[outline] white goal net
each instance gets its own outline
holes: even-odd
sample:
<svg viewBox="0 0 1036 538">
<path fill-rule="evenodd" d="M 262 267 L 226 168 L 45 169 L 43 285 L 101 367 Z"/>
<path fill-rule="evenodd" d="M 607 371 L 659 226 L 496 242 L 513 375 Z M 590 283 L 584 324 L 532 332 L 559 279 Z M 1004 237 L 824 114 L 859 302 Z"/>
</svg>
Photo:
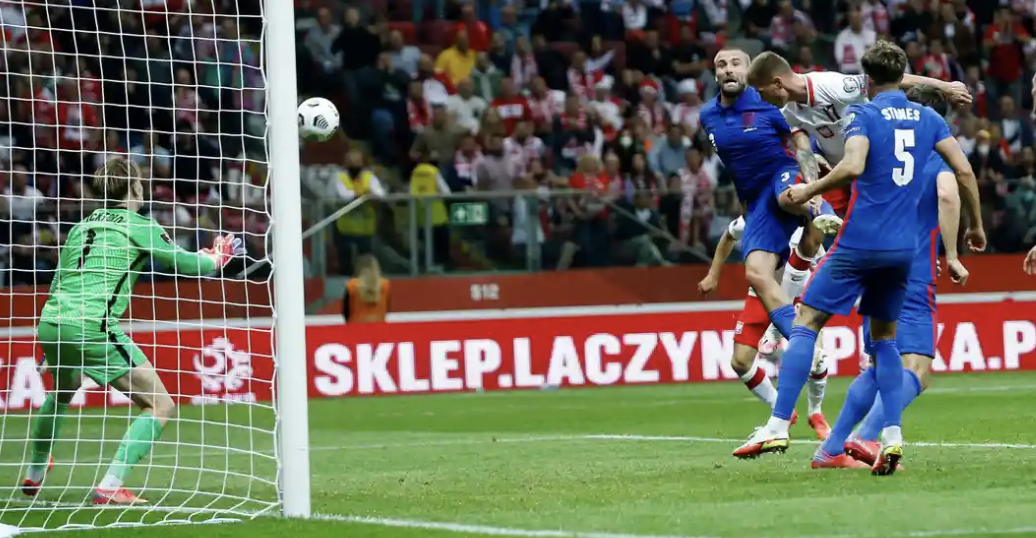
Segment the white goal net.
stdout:
<svg viewBox="0 0 1036 538">
<path fill-rule="evenodd" d="M 267 75 L 264 71 L 264 15 L 261 1 L 192 0 L 0 1 L 4 51 L 0 63 L 0 331 L 0 523 L 25 530 L 211 520 L 277 513 L 280 506 L 274 347 L 273 265 L 270 261 L 272 222 L 268 191 Z M 174 265 L 129 247 L 118 253 L 108 227 L 73 238 L 77 224 L 100 207 L 120 203 L 93 185 L 94 170 L 119 156 L 141 167 L 144 203 L 137 213 L 161 224 L 170 244 L 193 253 L 208 246 L 224 233 L 243 240 L 247 253 L 213 274 L 192 277 L 181 260 Z M 64 310 L 56 343 L 36 331 L 53 280 L 66 273 L 87 272 L 98 257 L 133 258 L 123 279 L 100 289 L 111 296 L 103 306 L 117 314 L 124 294 L 129 298 L 117 328 L 86 306 Z M 105 379 L 129 379 L 118 365 L 149 359 L 172 400 L 163 400 L 162 391 L 137 380 L 129 394 L 97 384 Z M 148 501 L 147 505 L 97 505 L 100 493 L 124 489 Z M 58 349 L 62 379 L 76 379 L 77 389 L 54 395 L 55 363 L 42 349 Z M 35 496 L 27 495 L 24 481 L 42 473 L 48 447 L 54 463 Z M 79 268 L 65 268 L 58 254 L 66 242 L 82 250 Z M 100 331 L 110 342 L 96 342 L 91 331 Z M 134 401 L 151 402 L 144 416 Z M 95 361 L 106 353 L 113 354 L 104 366 Z M 72 368 L 74 352 L 82 368 Z"/>
</svg>

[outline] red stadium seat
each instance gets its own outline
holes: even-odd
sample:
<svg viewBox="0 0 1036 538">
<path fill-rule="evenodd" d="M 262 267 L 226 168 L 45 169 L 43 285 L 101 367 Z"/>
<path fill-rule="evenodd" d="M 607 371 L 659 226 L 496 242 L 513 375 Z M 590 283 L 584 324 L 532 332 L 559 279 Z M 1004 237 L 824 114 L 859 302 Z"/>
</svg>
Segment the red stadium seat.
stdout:
<svg viewBox="0 0 1036 538">
<path fill-rule="evenodd" d="M 422 44 L 418 46 L 422 52 L 431 56 L 433 60 L 437 59 L 439 54 L 444 50 L 444 47 L 437 45 L 426 44 Z"/>
<path fill-rule="evenodd" d="M 453 35 L 455 30 L 456 22 L 452 21 L 441 21 L 422 22 L 419 33 L 421 42 L 427 44 L 445 48 L 452 45 Z"/>
<path fill-rule="evenodd" d="M 602 45 L 605 50 L 614 51 L 614 57 L 612 63 L 618 71 L 624 70 L 626 66 L 627 54 L 627 46 L 625 42 L 621 41 L 605 41 Z"/>
<path fill-rule="evenodd" d="M 418 43 L 417 34 L 417 30 L 414 24 L 408 21 L 393 21 L 388 23 L 388 27 L 390 31 L 398 31 L 402 34 L 404 41 L 407 45 L 415 45 Z"/>
</svg>

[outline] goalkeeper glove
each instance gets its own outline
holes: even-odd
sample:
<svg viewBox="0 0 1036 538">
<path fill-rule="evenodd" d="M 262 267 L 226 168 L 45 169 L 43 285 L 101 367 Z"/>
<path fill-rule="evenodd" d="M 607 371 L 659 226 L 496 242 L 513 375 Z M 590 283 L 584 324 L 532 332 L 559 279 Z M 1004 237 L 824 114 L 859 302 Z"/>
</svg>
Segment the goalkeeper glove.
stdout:
<svg viewBox="0 0 1036 538">
<path fill-rule="evenodd" d="M 234 257 L 239 256 L 243 256 L 245 252 L 243 241 L 232 234 L 228 234 L 224 236 L 217 236 L 211 248 L 203 249 L 201 252 L 211 258 L 215 263 L 217 269 L 221 269 Z"/>
</svg>

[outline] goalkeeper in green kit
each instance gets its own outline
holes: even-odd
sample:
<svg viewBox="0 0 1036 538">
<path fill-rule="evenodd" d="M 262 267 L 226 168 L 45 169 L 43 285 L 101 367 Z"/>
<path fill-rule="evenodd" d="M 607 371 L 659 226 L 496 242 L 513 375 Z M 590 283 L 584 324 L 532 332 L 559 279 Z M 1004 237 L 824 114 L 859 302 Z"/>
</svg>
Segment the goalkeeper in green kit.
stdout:
<svg viewBox="0 0 1036 538">
<path fill-rule="evenodd" d="M 211 248 L 194 253 L 175 246 L 158 222 L 136 213 L 143 205 L 143 187 L 139 168 L 125 158 L 113 158 L 98 170 L 93 179 L 94 191 L 103 195 L 106 204 L 73 227 L 60 251 L 58 268 L 36 332 L 55 385 L 32 423 L 31 461 L 21 489 L 25 495 L 36 496 L 53 462 L 52 447 L 62 420 L 85 374 L 102 386 L 109 385 L 129 396 L 142 412 L 130 425 L 104 478 L 93 490 L 93 504 L 132 504 L 146 502 L 123 487 L 123 480 L 130 469 L 148 454 L 169 420 L 175 415 L 176 406 L 151 362 L 119 327 L 119 321 L 129 304 L 134 283 L 151 257 L 182 275 L 206 275 L 221 269 L 232 257 L 243 254 L 240 240 L 229 235 L 218 237 Z"/>
</svg>

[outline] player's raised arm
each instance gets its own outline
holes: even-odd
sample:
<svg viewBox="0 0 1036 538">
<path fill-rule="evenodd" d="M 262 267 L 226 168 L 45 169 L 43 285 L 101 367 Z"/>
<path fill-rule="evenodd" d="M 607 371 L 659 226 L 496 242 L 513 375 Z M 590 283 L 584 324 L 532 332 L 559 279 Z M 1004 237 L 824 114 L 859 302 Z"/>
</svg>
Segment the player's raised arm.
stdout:
<svg viewBox="0 0 1036 538">
<path fill-rule="evenodd" d="M 131 229 L 131 241 L 164 266 L 170 268 L 178 274 L 192 276 L 209 275 L 227 264 L 231 258 L 242 253 L 240 240 L 229 236 L 217 237 L 212 248 L 196 252 L 188 251 L 176 245 L 158 223 L 151 220 L 147 225 L 135 226 Z"/>
<path fill-rule="evenodd" d="M 901 89 L 907 90 L 916 86 L 920 86 L 924 85 L 931 86 L 937 89 L 952 103 L 959 106 L 970 105 L 973 99 L 966 85 L 961 82 L 947 82 L 937 79 L 917 75 L 905 74 L 900 85 Z"/>
</svg>

